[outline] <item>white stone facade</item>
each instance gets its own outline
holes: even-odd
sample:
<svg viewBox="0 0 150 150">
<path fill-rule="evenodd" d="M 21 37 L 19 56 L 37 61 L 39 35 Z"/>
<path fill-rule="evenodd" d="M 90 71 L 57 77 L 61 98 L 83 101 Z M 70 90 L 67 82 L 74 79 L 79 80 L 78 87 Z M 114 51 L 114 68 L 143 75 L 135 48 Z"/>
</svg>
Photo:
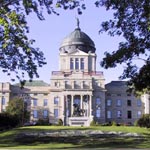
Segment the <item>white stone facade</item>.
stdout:
<svg viewBox="0 0 150 150">
<path fill-rule="evenodd" d="M 8 102 L 16 96 L 21 96 L 28 104 L 28 109 L 31 113 L 30 121 L 36 121 L 39 119 L 48 119 L 50 123 L 57 124 L 59 118 L 63 121 L 64 125 L 77 126 L 89 126 L 91 121 L 94 120 L 101 124 L 114 121 L 120 123 L 133 124 L 141 115 L 146 113 L 150 113 L 150 106 L 149 95 L 145 95 L 141 98 L 137 98 L 132 94 L 126 92 L 127 89 L 126 82 L 117 81 L 113 81 L 105 86 L 105 81 L 104 77 L 103 72 L 96 72 L 96 59 L 95 46 L 93 41 L 83 32 L 78 28 L 67 37 L 63 41 L 60 48 L 59 59 L 59 71 L 52 71 L 51 76 L 50 86 L 42 81 L 33 81 L 34 85 L 28 84 L 22 89 L 17 85 L 11 85 L 8 83 L 0 83 L 0 112 L 5 111 Z"/>
</svg>

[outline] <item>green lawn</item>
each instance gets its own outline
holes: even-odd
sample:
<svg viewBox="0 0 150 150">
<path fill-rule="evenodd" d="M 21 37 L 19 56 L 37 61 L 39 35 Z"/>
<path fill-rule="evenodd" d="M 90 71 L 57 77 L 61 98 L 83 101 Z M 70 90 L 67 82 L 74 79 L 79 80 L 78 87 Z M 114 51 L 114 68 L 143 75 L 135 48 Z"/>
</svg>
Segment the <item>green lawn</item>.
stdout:
<svg viewBox="0 0 150 150">
<path fill-rule="evenodd" d="M 87 148 L 107 148 L 111 149 L 116 148 L 150 148 L 150 129 L 141 128 L 137 127 L 130 127 L 122 126 L 118 127 L 114 126 L 108 127 L 100 127 L 102 126 L 96 127 L 74 127 L 44 126 L 34 126 L 30 127 L 26 127 L 18 128 L 0 133 L 0 148 L 3 149 L 32 149 L 63 149 L 80 148 L 78 149 Z M 144 135 L 144 138 L 137 138 L 117 137 L 109 138 L 111 137 L 106 138 L 96 137 L 83 136 L 77 137 L 38 137 L 38 136 L 22 138 L 18 138 L 18 135 L 22 133 L 35 133 L 33 132 L 39 133 L 37 132 L 51 131 L 51 130 L 55 131 L 68 130 L 93 130 L 110 131 L 114 131 L 119 132 L 119 131 L 123 132 L 138 133 Z"/>
</svg>

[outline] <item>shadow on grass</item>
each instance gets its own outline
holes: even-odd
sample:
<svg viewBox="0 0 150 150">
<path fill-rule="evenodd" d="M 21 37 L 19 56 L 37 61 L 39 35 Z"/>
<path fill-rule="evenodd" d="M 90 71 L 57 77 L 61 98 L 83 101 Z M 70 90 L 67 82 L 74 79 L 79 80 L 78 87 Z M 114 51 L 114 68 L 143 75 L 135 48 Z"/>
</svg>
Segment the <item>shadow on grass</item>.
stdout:
<svg viewBox="0 0 150 150">
<path fill-rule="evenodd" d="M 150 139 L 145 139 L 127 138 L 117 138 L 119 137 L 107 138 L 91 137 L 80 136 L 76 137 L 33 137 L 35 136 L 28 138 L 30 137 L 18 138 L 20 139 L 15 138 L 13 142 L 17 144 L 18 145 L 23 145 L 32 146 L 40 144 L 51 144 L 55 145 L 62 144 L 71 144 L 72 146 L 67 147 L 66 145 L 65 149 L 73 148 L 77 147 L 78 148 L 140 148 L 143 144 L 144 148 L 150 148 L 149 142 L 150 144 Z M 56 148 L 59 149 L 64 149 L 64 147 L 60 148 Z M 9 146 L 12 146 L 12 142 L 11 145 Z"/>
<path fill-rule="evenodd" d="M 107 149 L 116 148 L 150 148 L 150 133 L 145 133 L 145 137 L 141 138 L 138 138 L 134 137 L 135 138 L 128 137 L 130 138 L 124 137 L 110 137 L 104 138 L 97 136 L 70 136 L 66 137 L 48 136 L 41 137 L 39 136 L 21 136 L 23 137 L 18 136 L 19 134 L 27 132 L 29 133 L 32 132 L 51 131 L 51 130 L 55 131 L 70 130 L 75 130 L 75 128 L 70 128 L 72 127 L 67 128 L 63 128 L 58 130 L 57 128 L 55 129 L 48 128 L 44 129 L 42 126 L 40 130 L 40 128 L 19 128 L 6 132 L 1 132 L 0 135 L 0 148 L 18 147 L 23 146 L 21 147 L 28 146 L 32 146 L 34 149 L 34 146 L 40 146 L 37 148 L 42 149 L 41 145 L 45 145 L 46 148 L 55 149 L 63 149 L 80 148 L 78 149 L 85 148 L 109 148 Z M 83 128 L 79 127 L 81 128 L 76 128 L 76 130 L 88 130 L 92 128 Z"/>
</svg>

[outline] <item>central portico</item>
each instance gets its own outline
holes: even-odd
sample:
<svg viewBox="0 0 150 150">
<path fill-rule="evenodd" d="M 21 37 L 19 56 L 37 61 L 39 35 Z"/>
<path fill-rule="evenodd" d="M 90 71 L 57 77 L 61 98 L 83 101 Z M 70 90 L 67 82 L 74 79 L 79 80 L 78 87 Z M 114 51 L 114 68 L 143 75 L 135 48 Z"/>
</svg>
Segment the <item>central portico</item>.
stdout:
<svg viewBox="0 0 150 150">
<path fill-rule="evenodd" d="M 59 56 L 59 71 L 53 71 L 51 79 L 51 98 L 54 103 L 52 103 L 54 109 L 54 113 L 50 119 L 50 121 L 55 122 L 59 119 L 63 119 L 64 125 L 76 126 L 77 125 L 89 126 L 94 117 L 94 120 L 101 123 L 105 122 L 105 96 L 104 81 L 104 77 L 102 72 L 96 72 L 96 60 L 95 45 L 88 35 L 81 31 L 78 24 L 77 28 L 64 39 L 61 44 L 59 51 L 60 51 Z"/>
<path fill-rule="evenodd" d="M 75 95 L 68 95 L 66 96 L 65 105 L 66 115 L 65 113 L 66 118 L 65 123 L 67 125 L 73 125 L 71 126 L 80 125 L 89 126 L 89 121 L 90 123 L 93 119 L 92 112 L 92 106 L 91 108 L 92 102 L 92 95 L 85 95 L 85 92 L 79 92 L 81 93 L 77 92 L 79 93 Z"/>
</svg>

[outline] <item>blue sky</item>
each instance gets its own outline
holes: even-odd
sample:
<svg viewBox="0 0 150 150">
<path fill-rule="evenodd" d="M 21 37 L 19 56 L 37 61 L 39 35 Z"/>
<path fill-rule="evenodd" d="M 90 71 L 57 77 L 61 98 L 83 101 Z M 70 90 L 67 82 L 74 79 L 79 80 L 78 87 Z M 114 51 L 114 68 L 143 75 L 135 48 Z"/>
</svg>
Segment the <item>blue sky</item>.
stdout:
<svg viewBox="0 0 150 150">
<path fill-rule="evenodd" d="M 82 15 L 77 15 L 76 9 L 72 11 L 68 10 L 68 11 L 58 9 L 58 12 L 60 12 L 60 16 L 53 15 L 55 14 L 49 15 L 45 14 L 45 21 L 41 21 L 33 14 L 27 17 L 30 29 L 29 37 L 34 39 L 36 40 L 35 47 L 38 47 L 43 51 L 46 58 L 47 64 L 41 68 L 38 69 L 38 74 L 39 72 L 40 78 L 39 77 L 38 80 L 42 80 L 48 83 L 50 83 L 51 71 L 58 71 L 58 66 L 59 48 L 60 44 L 64 38 L 76 28 L 76 19 L 74 18 L 78 17 L 80 21 L 80 27 L 83 32 L 84 32 L 91 37 L 90 38 L 94 41 L 96 47 L 97 59 L 97 71 L 103 71 L 105 76 L 106 82 L 107 83 L 111 81 L 112 80 L 118 80 L 118 78 L 121 74 L 124 66 L 118 66 L 117 68 L 111 69 L 106 70 L 100 67 L 99 63 L 102 59 L 104 56 L 104 52 L 107 51 L 111 52 L 112 51 L 116 50 L 118 46 L 118 43 L 124 38 L 118 37 L 110 37 L 107 33 L 99 34 L 98 31 L 99 31 L 101 22 L 110 19 L 112 16 L 112 11 L 105 11 L 105 8 L 99 7 L 101 8 L 96 8 L 94 4 L 94 1 L 87 1 L 87 8 L 83 13 Z M 7 77 L 5 73 L 0 72 L 0 82 L 10 82 L 10 77 Z M 33 79 L 37 80 L 36 78 Z"/>
</svg>

